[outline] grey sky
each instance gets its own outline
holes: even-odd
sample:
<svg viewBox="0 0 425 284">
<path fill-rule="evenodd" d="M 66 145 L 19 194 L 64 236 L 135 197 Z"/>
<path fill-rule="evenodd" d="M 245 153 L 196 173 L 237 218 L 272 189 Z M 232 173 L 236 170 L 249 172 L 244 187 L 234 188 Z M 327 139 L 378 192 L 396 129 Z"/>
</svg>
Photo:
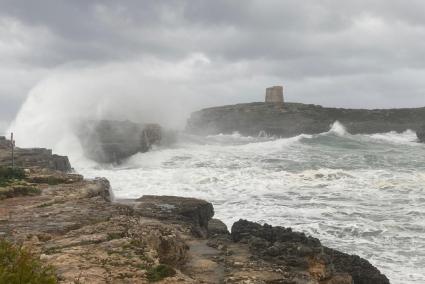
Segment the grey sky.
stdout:
<svg viewBox="0 0 425 284">
<path fill-rule="evenodd" d="M 382 107 L 406 107 L 425 106 L 425 2 L 421 0 L 359 0 L 351 1 L 329 0 L 292 1 L 284 0 L 198 1 L 149 1 L 131 0 L 123 1 L 43 0 L 37 1 L 15 0 L 0 0 L 0 132 L 14 118 L 29 92 L 41 84 L 45 93 L 53 76 L 62 89 L 70 89 L 67 96 L 72 96 L 73 78 L 82 70 L 89 70 L 83 80 L 104 83 L 99 78 L 101 72 L 108 72 L 108 67 L 133 71 L 115 76 L 105 76 L 106 80 L 135 81 L 146 82 L 147 90 L 154 92 L 153 84 L 167 85 L 152 95 L 164 97 L 174 95 L 182 99 L 175 99 L 174 104 L 182 103 L 190 110 L 210 105 L 261 100 L 266 86 L 277 84 L 285 84 L 287 100 L 321 104 L 331 106 L 377 108 Z M 75 90 L 87 96 L 95 95 L 99 101 L 109 96 L 101 90 L 95 94 L 84 88 L 85 84 L 80 78 Z M 151 70 L 155 70 L 157 77 L 164 73 L 164 79 L 150 80 Z M 131 89 L 123 82 L 124 93 L 136 93 L 138 89 Z M 115 92 L 121 92 L 118 85 Z M 125 98 L 137 97 L 133 94 Z"/>
</svg>

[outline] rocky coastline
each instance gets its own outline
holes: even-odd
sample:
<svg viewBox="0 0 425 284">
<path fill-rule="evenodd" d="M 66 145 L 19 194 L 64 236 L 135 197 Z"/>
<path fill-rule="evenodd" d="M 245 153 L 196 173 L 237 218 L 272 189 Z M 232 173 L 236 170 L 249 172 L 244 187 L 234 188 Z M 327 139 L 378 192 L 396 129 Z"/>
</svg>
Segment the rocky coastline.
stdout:
<svg viewBox="0 0 425 284">
<path fill-rule="evenodd" d="M 286 138 L 304 134 L 316 134 L 328 131 L 335 120 L 343 124 L 350 134 L 366 134 L 381 133 L 393 131 L 402 132 L 409 129 L 424 134 L 425 108 L 383 109 L 370 110 L 366 109 L 353 109 L 331 108 L 308 104 L 294 103 L 265 103 L 259 102 L 207 108 L 193 113 L 187 122 L 186 131 L 190 133 L 205 135 L 230 134 L 236 131 L 243 135 L 256 136 L 260 134 Z M 417 135 L 421 141 L 425 141 L 425 135 Z"/>
<path fill-rule="evenodd" d="M 109 182 L 102 178 L 88 180 L 80 175 L 40 166 L 39 160 L 36 165 L 26 164 L 25 177 L 0 186 L 0 191 L 10 192 L 0 198 L 0 237 L 14 243 L 19 243 L 31 249 L 41 261 L 53 267 L 59 283 L 275 283 L 372 284 L 389 283 L 388 279 L 366 260 L 356 256 L 343 253 L 324 246 L 317 239 L 287 228 L 258 224 L 241 219 L 233 225 L 230 232 L 220 220 L 213 219 L 214 209 L 211 203 L 199 199 L 170 196 L 143 196 L 137 199 L 125 200 L 113 200 Z M 13 190 L 24 186 L 36 189 L 32 191 Z M 4 149 L 0 149 L 0 153 L 7 155 Z"/>
</svg>

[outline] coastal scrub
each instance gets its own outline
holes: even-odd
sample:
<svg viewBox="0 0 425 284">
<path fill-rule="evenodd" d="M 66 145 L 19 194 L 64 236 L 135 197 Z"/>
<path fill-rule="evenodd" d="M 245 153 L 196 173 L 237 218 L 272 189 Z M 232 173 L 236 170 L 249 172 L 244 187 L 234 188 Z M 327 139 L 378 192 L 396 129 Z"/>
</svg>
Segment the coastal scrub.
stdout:
<svg viewBox="0 0 425 284">
<path fill-rule="evenodd" d="M 30 250 L 21 246 L 16 246 L 5 240 L 0 240 L 0 284 L 17 284 L 21 283 L 44 284 L 53 284 L 58 283 L 52 267 L 43 265 Z"/>
</svg>

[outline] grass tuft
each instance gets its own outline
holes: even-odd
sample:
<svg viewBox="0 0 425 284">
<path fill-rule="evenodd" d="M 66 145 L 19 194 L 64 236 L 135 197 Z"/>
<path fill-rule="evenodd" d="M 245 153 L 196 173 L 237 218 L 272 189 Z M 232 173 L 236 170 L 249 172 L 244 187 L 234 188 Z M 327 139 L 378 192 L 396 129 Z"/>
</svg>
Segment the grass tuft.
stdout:
<svg viewBox="0 0 425 284">
<path fill-rule="evenodd" d="M 40 284 L 57 284 L 57 279 L 52 267 L 43 265 L 31 252 L 29 249 L 14 245 L 5 240 L 1 239 L 0 242 L 0 284 L 19 284 L 23 283 Z"/>
<path fill-rule="evenodd" d="M 17 180 L 21 180 L 25 178 L 26 176 L 24 170 L 20 168 L 15 168 L 0 166 L 0 186 L 4 186 L 8 185 L 11 181 Z"/>
<path fill-rule="evenodd" d="M 176 271 L 171 267 L 167 265 L 161 264 L 160 265 L 150 268 L 147 272 L 147 277 L 150 282 L 156 282 L 168 277 L 171 277 L 176 275 Z"/>
</svg>

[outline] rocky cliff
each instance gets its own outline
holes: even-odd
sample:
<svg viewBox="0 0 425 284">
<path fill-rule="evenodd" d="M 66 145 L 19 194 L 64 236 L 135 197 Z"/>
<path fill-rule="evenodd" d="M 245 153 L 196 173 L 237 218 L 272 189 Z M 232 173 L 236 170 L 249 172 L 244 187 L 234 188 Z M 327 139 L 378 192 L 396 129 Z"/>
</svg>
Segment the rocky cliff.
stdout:
<svg viewBox="0 0 425 284">
<path fill-rule="evenodd" d="M 52 170 L 56 170 L 64 172 L 68 172 L 72 170 L 69 160 L 67 156 L 63 156 L 57 155 L 52 153 L 52 150 L 43 148 L 25 148 L 14 147 L 14 158 L 16 167 L 31 168 L 44 168 Z M 12 162 L 12 143 L 4 137 L 0 136 L 0 166 L 11 166 Z"/>
<path fill-rule="evenodd" d="M 162 137 L 162 131 L 160 126 L 155 124 L 140 124 L 128 121 L 121 121 L 102 120 L 98 121 L 88 121 L 80 125 L 77 130 L 77 135 L 83 148 L 86 157 L 101 163 L 117 163 L 137 153 L 148 151 L 152 145 L 160 142 Z"/>
<path fill-rule="evenodd" d="M 243 135 L 256 136 L 261 133 L 283 137 L 292 137 L 303 133 L 308 134 L 315 134 L 328 131 L 331 124 L 337 121 L 341 122 L 351 134 L 363 133 L 367 134 L 394 131 L 400 132 L 410 129 L 416 131 L 420 129 L 425 121 L 425 108 L 385 109 L 370 110 L 364 109 L 353 109 L 329 108 L 316 105 L 311 105 L 296 103 L 249 103 L 209 108 L 193 113 L 187 123 L 186 131 L 197 134 L 227 134 L 237 131 Z"/>
</svg>

